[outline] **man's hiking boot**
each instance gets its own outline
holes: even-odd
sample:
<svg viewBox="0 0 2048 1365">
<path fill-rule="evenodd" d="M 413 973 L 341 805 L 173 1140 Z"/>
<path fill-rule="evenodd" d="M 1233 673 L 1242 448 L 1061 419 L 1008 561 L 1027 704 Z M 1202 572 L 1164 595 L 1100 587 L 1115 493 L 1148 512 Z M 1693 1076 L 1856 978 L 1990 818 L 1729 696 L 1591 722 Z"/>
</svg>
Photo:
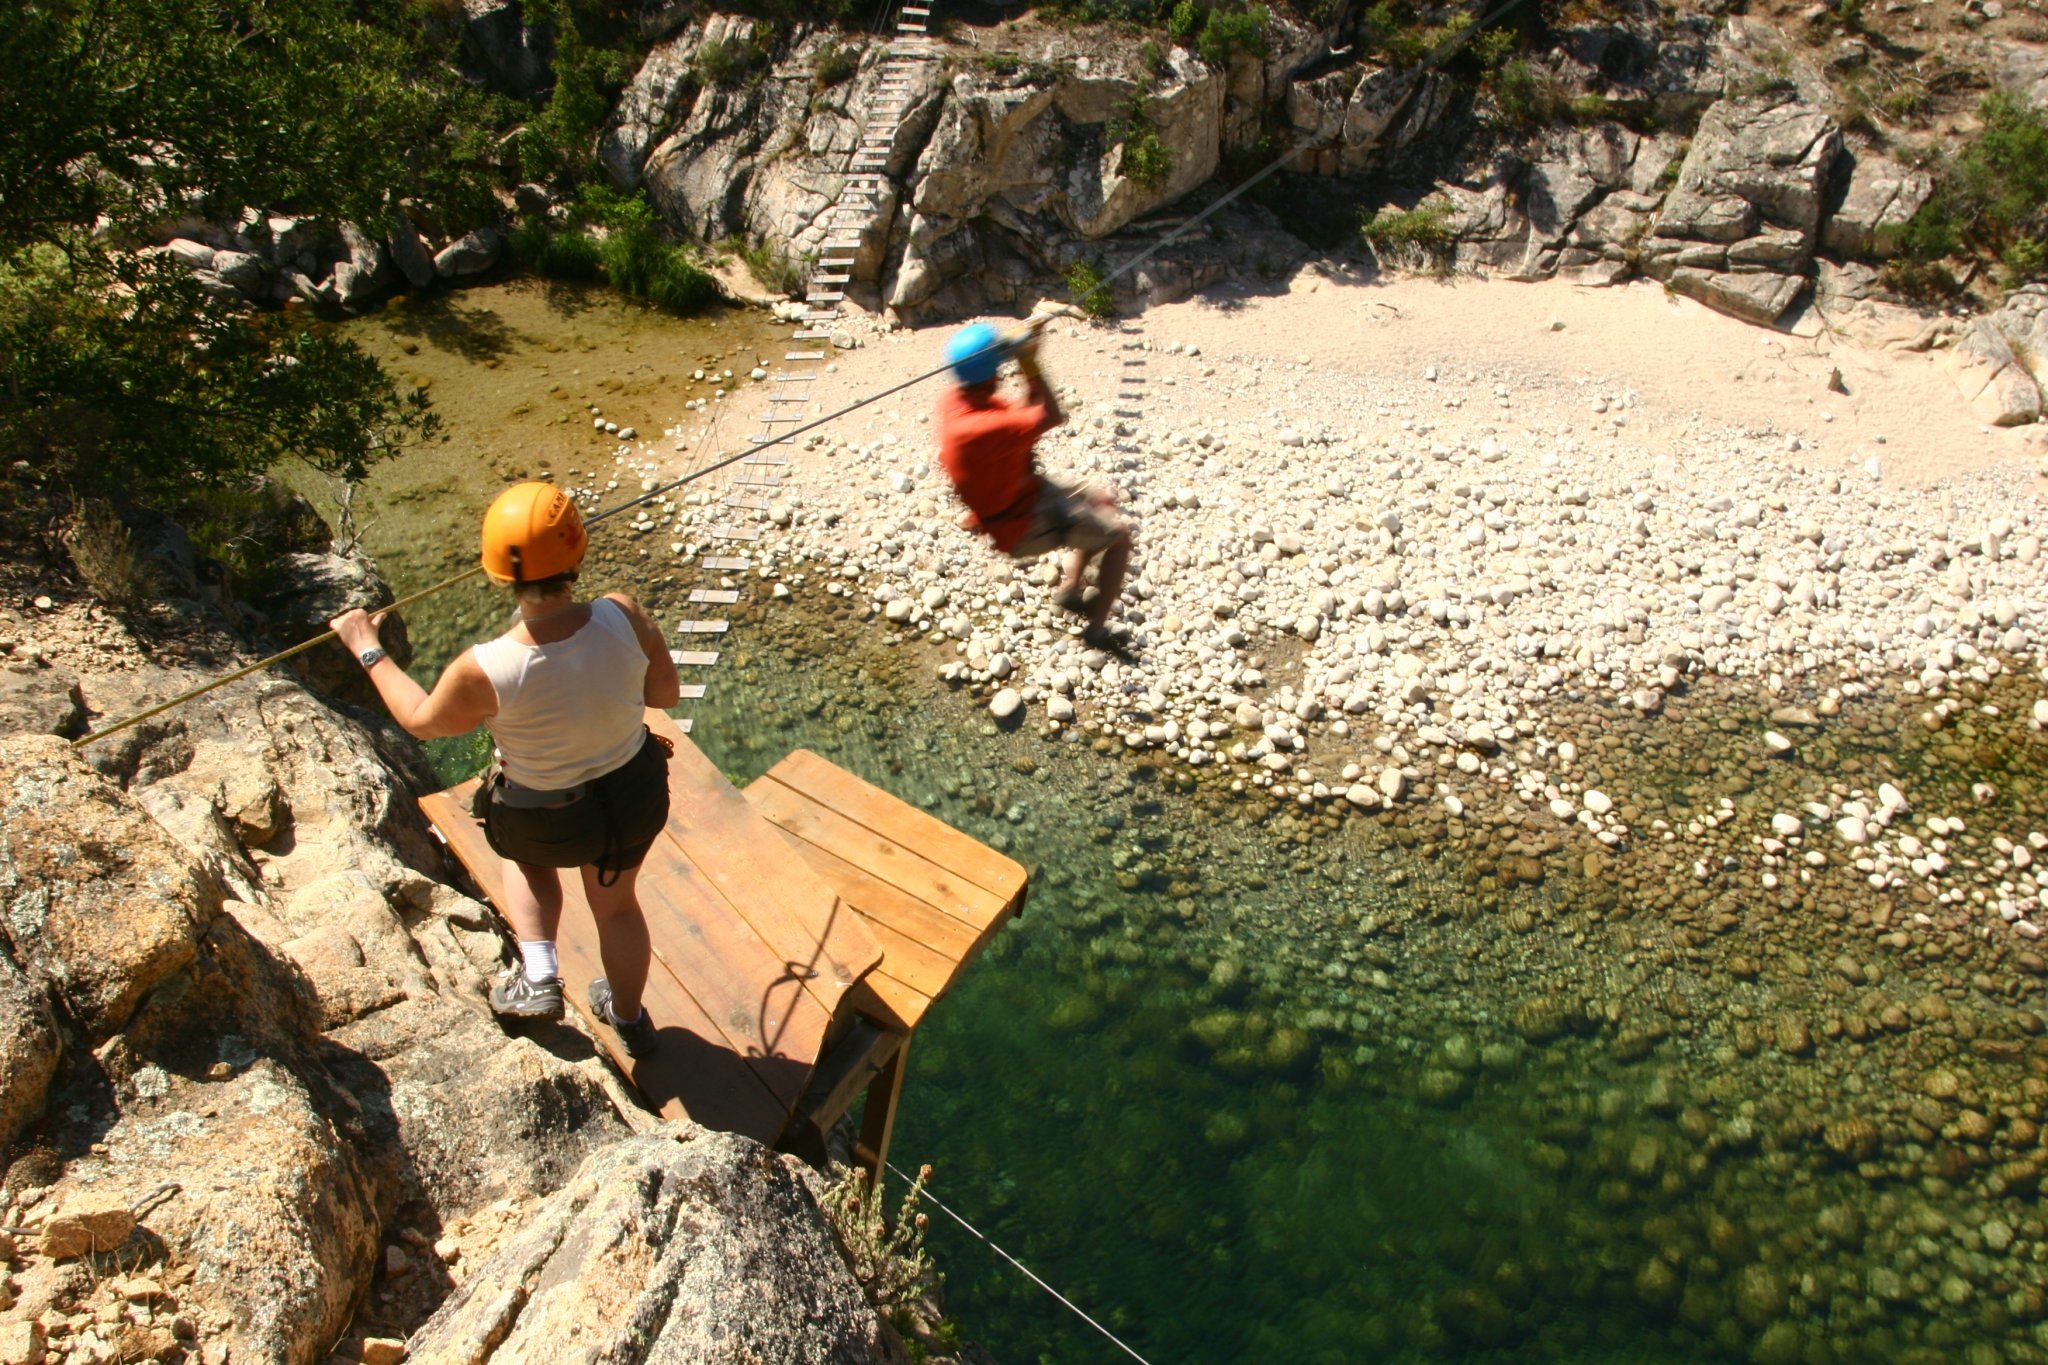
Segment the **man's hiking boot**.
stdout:
<svg viewBox="0 0 2048 1365">
<path fill-rule="evenodd" d="M 1055 593 L 1052 600 L 1056 607 L 1073 615 L 1086 616 L 1088 608 L 1086 600 L 1087 590 L 1083 589 L 1061 590 Z"/>
<path fill-rule="evenodd" d="M 629 1056 L 635 1059 L 643 1059 L 652 1055 L 659 1047 L 658 1033 L 643 1005 L 638 1019 L 628 1022 L 619 1022 L 612 1007 L 613 995 L 607 979 L 599 978 L 591 983 L 588 997 L 592 1009 L 599 1019 L 616 1032 Z"/>
<path fill-rule="evenodd" d="M 494 1013 L 508 1018 L 558 1020 L 562 1017 L 564 1009 L 562 983 L 558 978 L 542 982 L 529 981 L 521 967 L 514 965 L 499 975 L 490 990 L 490 1003 Z"/>
</svg>

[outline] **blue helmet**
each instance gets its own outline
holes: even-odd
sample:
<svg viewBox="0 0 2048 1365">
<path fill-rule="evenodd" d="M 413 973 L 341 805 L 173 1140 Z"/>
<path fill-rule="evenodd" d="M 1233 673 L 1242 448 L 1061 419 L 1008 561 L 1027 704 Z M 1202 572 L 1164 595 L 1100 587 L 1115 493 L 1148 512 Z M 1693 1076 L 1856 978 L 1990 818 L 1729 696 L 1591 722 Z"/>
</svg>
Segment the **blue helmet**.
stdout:
<svg viewBox="0 0 2048 1365">
<path fill-rule="evenodd" d="M 979 384 L 995 378 L 1006 351 L 1001 338 L 994 328 L 986 324 L 977 323 L 963 327 L 950 338 L 946 347 L 946 359 L 961 384 Z"/>
</svg>

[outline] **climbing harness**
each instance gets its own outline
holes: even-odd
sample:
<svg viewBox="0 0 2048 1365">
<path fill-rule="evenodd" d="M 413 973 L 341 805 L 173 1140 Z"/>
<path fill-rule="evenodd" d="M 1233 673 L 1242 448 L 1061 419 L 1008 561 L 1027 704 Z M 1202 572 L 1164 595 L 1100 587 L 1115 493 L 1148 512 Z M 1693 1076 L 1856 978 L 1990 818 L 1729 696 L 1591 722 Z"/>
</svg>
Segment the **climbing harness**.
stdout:
<svg viewBox="0 0 2048 1365">
<path fill-rule="evenodd" d="M 967 357 L 955 358 L 781 433 L 753 439 L 751 446 L 705 465 L 586 518 L 583 525 L 590 528 L 660 498 L 678 488 L 756 456 L 765 449 L 784 444 L 885 399 L 953 371 L 956 362 Z M 82 748 L 176 708 L 210 692 L 306 652 L 339 637 L 331 629 L 126 718 L 70 741 L 74 748 Z M 1278 172 L 1314 139 L 1306 134 L 1259 170 L 1102 277 L 1098 290 L 1141 266 L 1165 248 Z M 1439 44 L 1412 72 L 1411 83 L 1431 71 L 1463 40 L 1463 33 L 1480 31 L 1525 0 L 1502 0 L 1476 22 Z M 484 573 L 481 564 L 395 601 L 379 612 L 395 611 Z M 1019 331 L 991 340 L 988 348 L 1006 354 L 1022 336 Z M 1045 315 L 1025 323 L 1025 330 L 1036 330 L 1050 320 Z"/>
<path fill-rule="evenodd" d="M 1145 1365 L 1151 1365 L 1148 1360 L 1097 1320 L 1079 1307 L 961 1216 L 911 1179 L 891 1161 L 886 1167 L 893 1173 L 911 1183 L 911 1188 L 968 1232 L 978 1239 L 1062 1305 L 1131 1357 Z"/>
</svg>

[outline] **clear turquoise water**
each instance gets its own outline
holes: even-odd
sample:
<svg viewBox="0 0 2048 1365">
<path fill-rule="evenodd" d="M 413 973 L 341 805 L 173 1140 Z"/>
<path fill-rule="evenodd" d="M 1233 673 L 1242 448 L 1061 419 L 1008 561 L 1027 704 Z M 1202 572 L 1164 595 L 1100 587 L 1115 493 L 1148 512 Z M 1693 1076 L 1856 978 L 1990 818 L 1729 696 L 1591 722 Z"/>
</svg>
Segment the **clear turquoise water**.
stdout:
<svg viewBox="0 0 2048 1365">
<path fill-rule="evenodd" d="M 765 623 L 741 606 L 706 701 L 690 705 L 699 744 L 740 782 L 806 746 L 1018 857 L 1034 870 L 1032 902 L 918 1032 L 895 1145 L 898 1166 L 935 1165 L 932 1191 L 1154 1361 L 2048 1361 L 2038 1163 L 2015 1142 L 1956 1165 L 1957 1142 L 1900 1116 L 1929 1066 L 1952 1066 L 2000 1123 L 2041 1112 L 2048 1067 L 2014 1010 L 2039 1003 L 2025 984 L 1970 985 L 1971 966 L 1872 958 L 1867 939 L 1808 906 L 1716 941 L 1663 923 L 1691 884 L 1682 874 L 1627 889 L 1554 866 L 1542 885 L 1500 890 L 1429 832 L 1361 819 L 1329 829 L 1203 788 L 1144 760 L 995 728 L 932 678 L 933 658 L 889 647 L 820 601 L 779 606 Z M 382 477 L 389 517 L 367 537 L 403 592 L 445 569 L 422 528 L 459 517 L 502 473 L 501 443 L 518 435 L 522 464 L 570 467 L 583 448 L 545 404 L 523 425 L 499 400 L 541 381 L 566 384 L 554 405 L 641 402 L 659 420 L 659 371 L 625 391 L 567 385 L 546 300 L 512 297 L 513 340 L 478 360 L 460 338 L 507 331 L 469 318 L 446 348 L 401 352 L 492 418 L 454 424 L 449 447 Z M 2048 822 L 2041 750 L 2014 721 L 1966 717 L 1940 737 L 1835 726 L 1804 741 L 1816 772 L 1900 776 L 1934 808 L 1966 809 L 1978 774 L 2007 789 L 2006 828 Z M 1125 1358 L 974 1239 L 933 1217 L 933 1243 L 961 1325 L 1005 1363 Z M 1676 704 L 1662 751 L 1623 735 L 1626 783 L 1676 820 L 1732 791 L 1752 818 L 1793 798 L 1744 756 L 1753 742 Z M 1918 1025 L 1897 1044 L 1828 1042 L 1806 1059 L 1741 1044 L 1789 1008 L 1816 1020 L 1940 990 L 1958 1002 L 1957 1025 Z M 602 319 L 580 305 L 578 383 L 657 350 L 666 372 L 726 340 L 694 333 L 672 345 L 637 315 L 613 354 Z M 484 594 L 439 601 L 415 622 L 421 678 L 500 610 Z M 1518 1027 L 1532 1005 L 1580 999 L 1613 1015 L 1607 1026 L 1532 1045 Z M 1820 1141 L 1824 1122 L 1869 1111 L 1883 1127 L 1881 1158 L 1860 1172 Z M 1888 967 L 1881 999 L 1859 1003 L 1827 984 L 1825 962 L 1844 944 Z M 669 620 L 687 584 L 647 585 L 632 562 L 594 565 L 587 587 L 640 591 Z M 1987 1260 L 1974 1226 L 1994 1209 L 2018 1231 L 2015 1256 Z M 1727 973 L 1735 949 L 1767 961 L 1762 980 Z M 1756 897 L 1729 892 L 1707 903 L 1749 917 Z M 476 746 L 441 748 L 451 771 L 476 761 Z M 1899 1294 L 1872 1290 L 1878 1272 L 1899 1277 Z"/>
</svg>

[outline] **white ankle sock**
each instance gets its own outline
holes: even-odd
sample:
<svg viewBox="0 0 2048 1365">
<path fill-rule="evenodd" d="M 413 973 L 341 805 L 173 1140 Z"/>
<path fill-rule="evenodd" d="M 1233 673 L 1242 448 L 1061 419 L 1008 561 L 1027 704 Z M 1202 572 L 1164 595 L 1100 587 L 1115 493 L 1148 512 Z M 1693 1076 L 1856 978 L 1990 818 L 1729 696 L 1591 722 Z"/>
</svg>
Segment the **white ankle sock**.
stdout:
<svg viewBox="0 0 2048 1365">
<path fill-rule="evenodd" d="M 518 943 L 523 962 L 524 975 L 529 982 L 542 983 L 551 981 L 559 977 L 559 965 L 556 944 L 553 940 L 523 940 Z"/>
<path fill-rule="evenodd" d="M 606 1012 L 615 1027 L 633 1024 L 645 1017 L 644 1003 L 640 1010 L 636 1011 L 632 1019 L 622 1018 L 615 1009 L 607 1006 Z"/>
</svg>

